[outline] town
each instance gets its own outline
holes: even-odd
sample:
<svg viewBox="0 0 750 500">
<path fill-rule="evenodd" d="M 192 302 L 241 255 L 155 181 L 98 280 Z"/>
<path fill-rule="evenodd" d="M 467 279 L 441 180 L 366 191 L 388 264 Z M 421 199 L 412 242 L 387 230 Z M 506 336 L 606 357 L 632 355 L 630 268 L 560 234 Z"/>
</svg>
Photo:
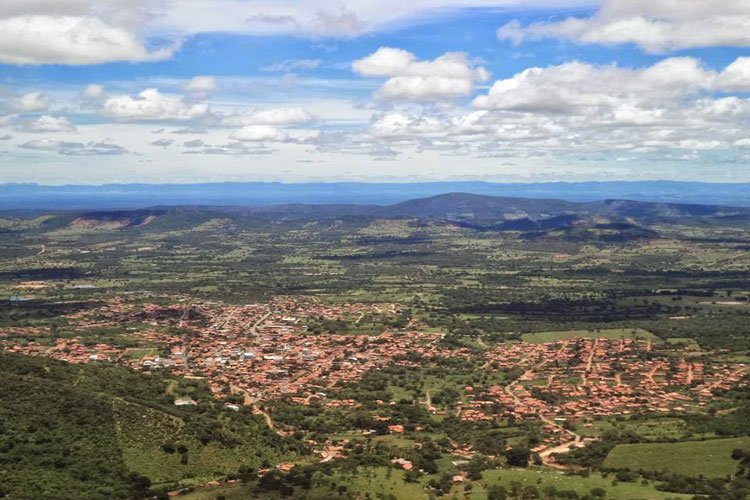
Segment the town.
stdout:
<svg viewBox="0 0 750 500">
<path fill-rule="evenodd" d="M 270 402 L 283 400 L 296 405 L 354 409 L 362 405 L 359 401 L 328 396 L 342 386 L 359 380 L 368 372 L 392 366 L 417 367 L 416 358 L 436 364 L 458 358 L 474 362 L 481 371 L 514 374 L 501 385 L 466 386 L 458 388 L 462 397 L 450 406 L 433 404 L 429 394 L 415 402 L 435 415 L 453 414 L 465 422 L 536 421 L 542 425 L 544 439 L 530 451 L 539 454 L 546 463 L 555 464 L 554 457 L 592 440 L 571 429 L 590 429 L 598 419 L 654 412 L 669 413 L 700 412 L 711 403 L 715 393 L 747 385 L 748 365 L 732 363 L 704 363 L 702 351 L 681 355 L 653 336 L 639 337 L 638 331 L 628 338 L 576 337 L 546 342 L 504 341 L 480 350 L 444 345 L 444 334 L 420 332 L 420 321 L 412 320 L 403 328 L 371 335 L 346 332 L 311 333 L 310 321 L 349 319 L 355 324 L 364 317 L 393 318 L 404 308 L 396 303 L 349 303 L 330 305 L 309 297 L 279 297 L 265 304 L 229 305 L 181 297 L 142 295 L 107 300 L 99 307 L 69 314 L 67 329 L 83 332 L 91 328 L 124 327 L 135 347 L 84 342 L 85 336 L 59 337 L 52 346 L 16 338 L 33 338 L 39 330 L 8 327 L 0 332 L 0 340 L 6 352 L 49 357 L 72 363 L 117 363 L 142 372 L 166 370 L 177 376 L 205 381 L 213 394 L 231 411 L 246 405 L 265 415 L 270 427 L 274 426 L 268 407 Z M 372 419 L 387 421 L 389 433 L 404 434 L 405 424 L 375 412 Z M 339 443 L 330 443 L 321 454 L 322 461 L 344 456 Z M 475 457 L 475 452 L 458 444 L 456 453 L 466 458 Z M 176 397 L 174 405 L 197 404 L 192 399 Z M 280 434 L 291 434 L 297 429 L 275 427 Z M 396 401 L 377 401 L 384 407 Z M 376 431 L 363 429 L 363 435 Z"/>
</svg>

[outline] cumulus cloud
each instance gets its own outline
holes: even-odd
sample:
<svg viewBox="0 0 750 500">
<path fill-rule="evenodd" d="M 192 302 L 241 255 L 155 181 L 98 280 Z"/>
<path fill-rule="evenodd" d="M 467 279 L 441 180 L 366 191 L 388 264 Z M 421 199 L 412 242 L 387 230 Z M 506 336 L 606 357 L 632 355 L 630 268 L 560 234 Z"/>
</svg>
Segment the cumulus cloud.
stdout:
<svg viewBox="0 0 750 500">
<path fill-rule="evenodd" d="M 720 83 L 721 90 L 728 92 L 750 92 L 750 57 L 740 57 L 722 71 Z"/>
<path fill-rule="evenodd" d="M 182 96 L 170 94 L 164 94 L 155 89 L 147 89 L 135 96 L 124 95 L 112 96 L 105 101 L 103 108 L 105 115 L 116 120 L 129 121 L 184 121 L 206 119 L 211 117 L 211 111 L 206 103 L 188 103 Z"/>
<path fill-rule="evenodd" d="M 66 117 L 57 117 L 46 115 L 44 115 L 39 118 L 34 120 L 20 122 L 20 129 L 27 132 L 38 133 L 75 132 L 76 128 Z"/>
<path fill-rule="evenodd" d="M 136 34 L 120 26 L 113 25 L 94 17 L 35 15 L 27 15 L 0 19 L 0 62 L 11 64 L 27 64 L 31 65 L 48 64 L 83 65 L 122 61 L 156 61 L 169 58 L 176 49 L 177 45 L 150 51 Z"/>
<path fill-rule="evenodd" d="M 282 107 L 280 108 L 255 109 L 240 113 L 233 114 L 223 118 L 222 124 L 229 127 L 234 127 L 258 125 L 270 125 L 277 126 L 301 124 L 314 121 L 315 117 L 310 113 L 304 109 L 299 107 Z"/>
<path fill-rule="evenodd" d="M 268 125 L 250 125 L 237 130 L 231 134 L 230 138 L 242 142 L 261 142 L 265 141 L 274 142 L 281 142 L 286 140 L 287 136 L 285 132 L 276 127 Z"/>
<path fill-rule="evenodd" d="M 631 158 L 668 159 L 702 158 L 701 153 L 716 151 L 728 152 L 749 146 L 745 125 L 750 119 L 750 99 L 726 94 L 731 89 L 741 88 L 745 62 L 742 57 L 722 70 L 709 69 L 694 58 L 666 58 L 650 67 L 638 69 L 573 62 L 542 68 L 531 68 L 495 82 L 487 93 L 476 97 L 471 111 L 456 105 L 416 106 L 412 103 L 392 106 L 386 111 L 375 116 L 366 130 L 338 133 L 325 132 L 304 141 L 323 152 L 340 151 L 356 154 L 366 154 L 374 148 L 386 147 L 397 152 L 436 151 L 443 155 L 470 155 L 483 158 L 501 158 L 543 156 L 558 158 L 600 158 L 605 162 L 609 155 L 627 151 Z"/>
<path fill-rule="evenodd" d="M 186 82 L 182 85 L 183 90 L 194 93 L 209 93 L 217 90 L 218 86 L 214 76 L 195 76 L 190 81 Z"/>
<path fill-rule="evenodd" d="M 165 148 L 171 145 L 174 141 L 169 139 L 158 139 L 160 140 L 152 141 L 150 144 L 154 146 Z"/>
<path fill-rule="evenodd" d="M 376 94 L 385 99 L 435 100 L 448 99 L 469 95 L 473 91 L 475 82 L 487 81 L 491 74 L 484 68 L 473 64 L 463 52 L 449 52 L 433 60 L 419 61 L 415 55 L 402 49 L 382 46 L 378 51 L 353 63 L 352 67 L 354 71 L 363 76 L 374 77 L 388 77 Z"/>
<path fill-rule="evenodd" d="M 546 113 L 595 115 L 625 122 L 643 120 L 653 123 L 658 117 L 667 118 L 670 112 L 678 113 L 686 109 L 686 99 L 704 97 L 700 103 L 722 103 L 721 99 L 712 99 L 708 94 L 712 92 L 750 89 L 750 83 L 741 76 L 750 69 L 745 58 L 740 58 L 720 72 L 705 68 L 698 59 L 687 57 L 665 59 L 649 67 L 641 69 L 622 68 L 615 65 L 599 66 L 576 61 L 546 68 L 530 68 L 519 73 L 510 78 L 496 81 L 487 94 L 476 98 L 473 103 L 476 108 Z M 717 110 L 704 109 L 714 114 Z"/>
<path fill-rule="evenodd" d="M 81 99 L 86 102 L 96 102 L 101 101 L 106 98 L 106 92 L 104 86 L 99 84 L 90 84 L 85 88 L 81 94 Z"/>
<path fill-rule="evenodd" d="M 604 0 L 600 9 L 594 16 L 586 18 L 571 17 L 559 22 L 544 22 L 523 26 L 516 20 L 509 22 L 498 30 L 497 37 L 519 43 L 529 39 L 556 38 L 567 39 L 582 43 L 613 44 L 633 43 L 650 52 L 662 52 L 686 48 L 724 46 L 750 46 L 750 2 L 743 0 L 714 0 L 710 2 L 703 0 Z"/>
<path fill-rule="evenodd" d="M 32 92 L 23 95 L 12 100 L 9 107 L 11 111 L 19 113 L 26 113 L 43 112 L 47 110 L 51 103 L 51 99 L 46 94 L 39 92 Z"/>
</svg>

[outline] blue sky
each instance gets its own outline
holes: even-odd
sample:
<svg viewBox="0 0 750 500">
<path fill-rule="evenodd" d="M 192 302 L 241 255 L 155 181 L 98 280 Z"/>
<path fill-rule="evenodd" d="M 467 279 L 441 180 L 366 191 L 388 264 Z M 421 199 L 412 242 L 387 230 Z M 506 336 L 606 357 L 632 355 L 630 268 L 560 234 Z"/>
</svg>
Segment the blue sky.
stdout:
<svg viewBox="0 0 750 500">
<path fill-rule="evenodd" d="M 0 182 L 77 183 L 269 180 L 290 182 L 352 180 L 492 180 L 496 181 L 654 179 L 750 182 L 750 1 L 720 0 L 709 11 L 701 0 L 665 0 L 657 4 L 640 0 L 524 2 L 510 0 L 416 1 L 407 8 L 389 0 L 374 5 L 366 1 L 278 2 L 259 0 L 144 0 L 136 5 L 120 0 L 33 0 L 25 6 L 0 7 Z"/>
</svg>

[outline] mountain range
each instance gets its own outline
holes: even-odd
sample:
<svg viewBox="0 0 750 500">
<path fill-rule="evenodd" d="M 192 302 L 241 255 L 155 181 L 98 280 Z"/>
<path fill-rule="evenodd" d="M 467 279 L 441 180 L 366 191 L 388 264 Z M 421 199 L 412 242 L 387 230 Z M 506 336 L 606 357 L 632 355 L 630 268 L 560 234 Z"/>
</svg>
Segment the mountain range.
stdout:
<svg viewBox="0 0 750 500">
<path fill-rule="evenodd" d="M 750 206 L 750 184 L 655 181 L 629 182 L 605 182 L 498 183 L 480 182 L 435 182 L 379 183 L 346 182 L 330 183 L 302 183 L 294 184 L 251 182 L 188 184 L 128 184 L 47 186 L 35 184 L 0 184 L 0 209 L 74 209 L 83 210 L 143 208 L 156 205 L 256 206 L 290 204 L 369 204 L 383 206 L 447 193 L 462 192 L 491 196 L 544 199 L 558 199 L 576 202 L 590 202 L 606 199 L 620 199 L 669 203 Z"/>
</svg>

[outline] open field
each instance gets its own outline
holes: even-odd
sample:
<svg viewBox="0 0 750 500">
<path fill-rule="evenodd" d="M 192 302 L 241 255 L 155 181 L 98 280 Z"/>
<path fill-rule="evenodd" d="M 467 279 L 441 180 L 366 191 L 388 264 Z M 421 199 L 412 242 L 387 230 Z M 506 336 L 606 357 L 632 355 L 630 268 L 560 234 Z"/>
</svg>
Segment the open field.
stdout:
<svg viewBox="0 0 750 500">
<path fill-rule="evenodd" d="M 737 461 L 731 459 L 732 451 L 737 448 L 745 448 L 750 447 L 750 437 L 683 442 L 677 443 L 660 443 L 622 444 L 615 447 L 606 458 L 603 465 L 607 468 L 628 468 L 632 470 L 669 471 L 689 476 L 702 475 L 706 477 L 722 477 L 736 472 L 738 466 Z"/>
</svg>

